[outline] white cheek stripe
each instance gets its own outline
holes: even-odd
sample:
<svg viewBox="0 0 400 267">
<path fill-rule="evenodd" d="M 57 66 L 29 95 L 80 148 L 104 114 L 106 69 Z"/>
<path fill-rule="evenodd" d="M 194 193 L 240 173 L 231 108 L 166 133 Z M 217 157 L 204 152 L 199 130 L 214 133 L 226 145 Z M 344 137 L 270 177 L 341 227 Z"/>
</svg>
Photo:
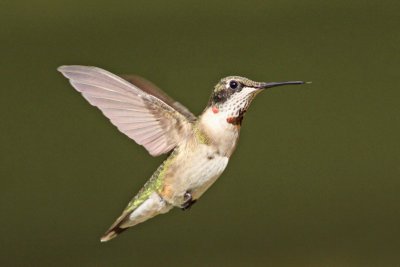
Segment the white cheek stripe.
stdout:
<svg viewBox="0 0 400 267">
<path fill-rule="evenodd" d="M 252 96 L 255 91 L 259 91 L 255 88 L 251 87 L 243 87 L 242 90 L 231 95 L 231 99 L 228 99 L 228 101 L 233 102 L 242 100 L 246 100 Z"/>
</svg>

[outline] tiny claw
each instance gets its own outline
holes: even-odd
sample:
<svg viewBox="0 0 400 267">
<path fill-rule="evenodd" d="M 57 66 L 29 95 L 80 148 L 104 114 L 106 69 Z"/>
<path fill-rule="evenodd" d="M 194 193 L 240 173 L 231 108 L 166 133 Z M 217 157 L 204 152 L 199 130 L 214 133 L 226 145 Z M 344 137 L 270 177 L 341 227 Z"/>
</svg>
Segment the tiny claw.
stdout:
<svg viewBox="0 0 400 267">
<path fill-rule="evenodd" d="M 181 209 L 185 211 L 186 210 L 190 209 L 190 208 L 196 201 L 197 200 L 193 200 L 192 195 L 188 192 L 187 191 L 184 195 L 184 202 L 181 207 Z"/>
<path fill-rule="evenodd" d="M 192 199 L 192 195 L 188 192 L 187 191 L 184 195 L 184 200 L 185 202 L 193 200 Z"/>
</svg>

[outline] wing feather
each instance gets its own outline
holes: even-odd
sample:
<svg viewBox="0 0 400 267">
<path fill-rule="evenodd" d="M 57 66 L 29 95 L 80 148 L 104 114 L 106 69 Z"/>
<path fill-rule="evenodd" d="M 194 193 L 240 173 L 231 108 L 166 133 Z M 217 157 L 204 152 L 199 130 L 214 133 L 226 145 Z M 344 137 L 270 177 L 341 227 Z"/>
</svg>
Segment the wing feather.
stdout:
<svg viewBox="0 0 400 267">
<path fill-rule="evenodd" d="M 107 118 L 123 133 L 147 149 L 151 155 L 156 156 L 168 152 L 180 143 L 180 136 L 188 134 L 192 127 L 193 115 L 186 109 L 176 109 L 174 105 L 172 106 L 151 94 L 144 91 L 125 80 L 107 71 L 96 67 L 80 66 L 62 66 L 57 69 L 69 79 L 72 86 L 83 95 L 84 98 L 92 105 L 98 107 Z M 164 99 L 170 99 L 163 91 Z M 184 115 L 179 111 L 184 110 Z"/>
<path fill-rule="evenodd" d="M 156 97 L 175 109 L 179 112 L 186 117 L 187 120 L 192 122 L 196 120 L 196 116 L 194 115 L 184 106 L 170 97 L 158 87 L 156 85 L 142 77 L 135 75 L 122 75 L 121 77 L 123 78 L 134 85 L 140 88 L 145 92 Z"/>
</svg>

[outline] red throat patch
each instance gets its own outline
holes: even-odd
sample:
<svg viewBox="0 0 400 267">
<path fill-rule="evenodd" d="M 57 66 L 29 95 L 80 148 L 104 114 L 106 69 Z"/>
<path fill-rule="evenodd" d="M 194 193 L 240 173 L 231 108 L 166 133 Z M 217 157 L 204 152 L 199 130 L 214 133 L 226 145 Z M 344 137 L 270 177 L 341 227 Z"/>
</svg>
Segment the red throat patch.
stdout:
<svg viewBox="0 0 400 267">
<path fill-rule="evenodd" d="M 226 119 L 228 123 L 233 124 L 235 123 L 236 119 L 235 117 L 229 117 Z"/>
<path fill-rule="evenodd" d="M 240 108 L 239 113 L 237 117 L 227 117 L 226 121 L 231 124 L 233 125 L 240 126 L 241 126 L 241 125 L 243 118 L 244 115 L 246 111 L 247 110 L 241 109 Z"/>
<path fill-rule="evenodd" d="M 215 106 L 212 107 L 212 111 L 215 115 L 216 114 L 219 112 L 219 109 Z"/>
<path fill-rule="evenodd" d="M 226 119 L 227 123 L 232 124 L 232 125 L 240 127 L 242 122 L 243 117 L 241 116 L 237 117 L 229 117 Z"/>
</svg>

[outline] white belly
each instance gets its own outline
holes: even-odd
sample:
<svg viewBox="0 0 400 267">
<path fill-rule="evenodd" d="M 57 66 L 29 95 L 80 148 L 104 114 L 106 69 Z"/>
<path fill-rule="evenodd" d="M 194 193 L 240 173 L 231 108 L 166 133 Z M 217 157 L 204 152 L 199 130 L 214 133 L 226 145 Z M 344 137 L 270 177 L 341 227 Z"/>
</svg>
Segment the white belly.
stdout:
<svg viewBox="0 0 400 267">
<path fill-rule="evenodd" d="M 180 164 L 176 167 L 175 178 L 171 179 L 175 193 L 173 197 L 169 200 L 172 205 L 179 206 L 183 204 L 183 196 L 188 190 L 191 194 L 193 199 L 198 199 L 216 180 L 222 173 L 228 164 L 229 159 L 228 157 L 219 155 L 212 151 L 209 146 L 204 145 L 200 145 L 195 152 L 184 155 L 179 155 L 185 157 L 183 160 L 179 160 Z"/>
<path fill-rule="evenodd" d="M 222 173 L 228 164 L 229 158 L 224 156 L 217 156 L 217 155 L 210 159 L 206 157 L 202 159 L 199 158 L 197 162 L 192 170 L 187 172 L 187 179 L 189 183 L 189 190 L 191 192 L 193 199 L 197 199 L 213 184 Z"/>
</svg>

